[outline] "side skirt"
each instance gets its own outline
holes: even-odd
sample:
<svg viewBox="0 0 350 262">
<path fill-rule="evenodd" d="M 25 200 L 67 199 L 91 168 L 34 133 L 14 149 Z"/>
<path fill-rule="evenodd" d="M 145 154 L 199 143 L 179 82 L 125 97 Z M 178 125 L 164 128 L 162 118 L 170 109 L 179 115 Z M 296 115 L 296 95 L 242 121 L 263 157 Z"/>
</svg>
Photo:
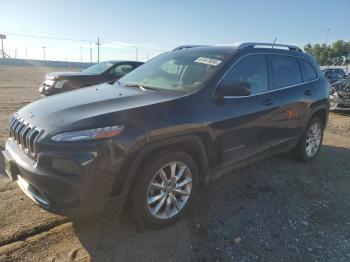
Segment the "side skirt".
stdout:
<svg viewBox="0 0 350 262">
<path fill-rule="evenodd" d="M 220 165 L 211 169 L 209 178 L 206 182 L 207 183 L 213 182 L 222 176 L 233 170 L 235 170 L 253 163 L 259 161 L 260 161 L 278 154 L 290 151 L 292 149 L 296 146 L 295 139 L 294 143 L 290 143 L 286 144 L 283 148 L 281 145 L 274 147 L 264 152 L 242 160 L 238 161 L 234 161 L 234 162 L 230 164 Z"/>
</svg>

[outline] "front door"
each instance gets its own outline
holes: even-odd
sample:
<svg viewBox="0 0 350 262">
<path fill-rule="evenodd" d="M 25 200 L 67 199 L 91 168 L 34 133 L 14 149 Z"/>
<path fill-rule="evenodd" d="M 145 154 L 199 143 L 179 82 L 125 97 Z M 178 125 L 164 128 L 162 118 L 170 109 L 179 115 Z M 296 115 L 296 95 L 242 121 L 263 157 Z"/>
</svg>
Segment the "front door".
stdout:
<svg viewBox="0 0 350 262">
<path fill-rule="evenodd" d="M 232 164 L 240 160 L 262 153 L 270 148 L 270 142 L 265 137 L 271 137 L 271 128 L 268 120 L 271 115 L 276 109 L 274 105 L 275 97 L 269 91 L 269 82 L 267 60 L 265 54 L 252 54 L 241 57 L 235 65 L 230 70 L 221 82 L 217 90 L 220 93 L 220 87 L 227 83 L 231 84 L 245 82 L 249 83 L 251 87 L 251 95 L 247 96 L 225 96 L 214 100 L 213 106 L 214 118 L 214 122 L 212 126 L 214 140 L 217 153 L 220 157 L 218 164 L 224 165 L 228 164 Z"/>
</svg>

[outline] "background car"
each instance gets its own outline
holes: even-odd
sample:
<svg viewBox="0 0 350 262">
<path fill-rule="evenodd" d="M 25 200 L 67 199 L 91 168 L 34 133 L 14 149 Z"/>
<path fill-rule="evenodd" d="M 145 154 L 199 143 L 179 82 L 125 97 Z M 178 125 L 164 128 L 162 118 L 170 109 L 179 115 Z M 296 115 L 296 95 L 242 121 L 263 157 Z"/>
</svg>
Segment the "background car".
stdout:
<svg viewBox="0 0 350 262">
<path fill-rule="evenodd" d="M 330 96 L 329 94 L 330 102 L 330 110 L 350 110 L 350 77 L 346 77 L 332 84 L 330 88 Z"/>
<path fill-rule="evenodd" d="M 322 70 L 322 71 L 330 83 L 333 83 L 341 79 L 342 78 L 346 77 L 346 73 L 343 69 L 339 68 L 329 68 L 327 69 Z"/>
<path fill-rule="evenodd" d="M 90 86 L 107 82 L 111 82 L 112 83 L 116 80 L 124 76 L 139 66 L 143 64 L 143 62 L 131 61 L 121 61 L 107 61 L 99 63 L 87 68 L 80 72 L 56 72 L 50 73 L 45 75 L 45 80 L 39 88 L 39 92 L 44 95 L 47 96 L 84 87 Z"/>
</svg>

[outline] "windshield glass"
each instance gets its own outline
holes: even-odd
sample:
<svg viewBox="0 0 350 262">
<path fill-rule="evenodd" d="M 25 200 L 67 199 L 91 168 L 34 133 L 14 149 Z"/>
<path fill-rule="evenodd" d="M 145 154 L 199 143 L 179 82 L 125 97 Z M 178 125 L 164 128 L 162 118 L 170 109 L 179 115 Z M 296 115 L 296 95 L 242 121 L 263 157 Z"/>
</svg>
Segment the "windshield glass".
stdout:
<svg viewBox="0 0 350 262">
<path fill-rule="evenodd" d="M 119 80 L 122 85 L 151 87 L 153 89 L 161 89 L 185 91 L 191 92 L 202 88 L 215 74 L 225 63 L 232 54 L 232 52 L 226 52 L 214 50 L 192 48 L 186 50 L 174 51 L 163 54 L 153 59 L 130 73 Z"/>
<path fill-rule="evenodd" d="M 103 62 L 91 66 L 82 71 L 82 72 L 90 74 L 94 74 L 95 75 L 100 74 L 104 72 L 113 66 L 113 64 L 109 62 Z"/>
</svg>

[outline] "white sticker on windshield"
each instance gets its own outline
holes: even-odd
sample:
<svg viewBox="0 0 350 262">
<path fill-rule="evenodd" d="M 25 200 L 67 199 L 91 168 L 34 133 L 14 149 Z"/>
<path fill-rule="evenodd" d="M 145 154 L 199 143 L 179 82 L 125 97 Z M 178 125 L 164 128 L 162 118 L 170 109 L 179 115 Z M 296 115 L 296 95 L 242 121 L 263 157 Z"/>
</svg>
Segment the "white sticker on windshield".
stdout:
<svg viewBox="0 0 350 262">
<path fill-rule="evenodd" d="M 223 61 L 215 59 L 212 58 L 201 57 L 197 58 L 194 62 L 199 63 L 211 65 L 216 66 L 218 65 Z"/>
</svg>

